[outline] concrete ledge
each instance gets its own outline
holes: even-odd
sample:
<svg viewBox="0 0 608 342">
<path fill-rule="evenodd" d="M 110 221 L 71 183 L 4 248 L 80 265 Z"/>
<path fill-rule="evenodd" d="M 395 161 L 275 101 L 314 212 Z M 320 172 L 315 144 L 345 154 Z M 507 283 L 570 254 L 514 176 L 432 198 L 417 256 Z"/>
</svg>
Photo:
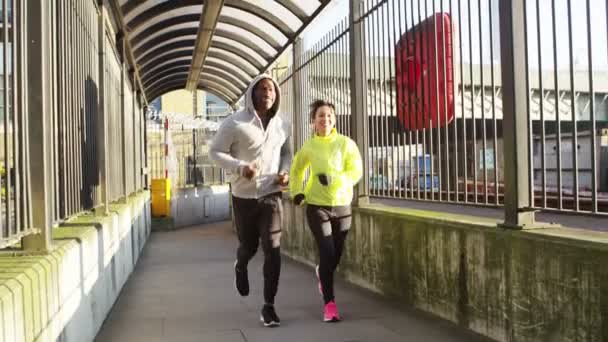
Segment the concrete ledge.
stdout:
<svg viewBox="0 0 608 342">
<path fill-rule="evenodd" d="M 500 341 L 608 341 L 608 234 L 565 228 L 553 228 L 524 231 L 503 230 L 496 227 L 496 220 L 425 211 L 370 205 L 353 209 L 353 226 L 349 235 L 339 271 L 340 275 L 351 282 L 393 299 L 407 306 L 420 309 L 456 323 L 463 327 Z M 285 201 L 285 221 L 282 242 L 282 251 L 291 257 L 310 264 L 316 263 L 317 250 L 306 223 L 303 209 Z"/>
<path fill-rule="evenodd" d="M 43 256 L 0 256 L 0 342 L 31 341 L 93 341 L 97 333 L 133 268 L 150 232 L 150 203 L 148 191 L 129 197 L 127 204 L 112 205 L 110 216 L 83 215 L 72 219 L 53 230 L 54 251 Z"/>
</svg>

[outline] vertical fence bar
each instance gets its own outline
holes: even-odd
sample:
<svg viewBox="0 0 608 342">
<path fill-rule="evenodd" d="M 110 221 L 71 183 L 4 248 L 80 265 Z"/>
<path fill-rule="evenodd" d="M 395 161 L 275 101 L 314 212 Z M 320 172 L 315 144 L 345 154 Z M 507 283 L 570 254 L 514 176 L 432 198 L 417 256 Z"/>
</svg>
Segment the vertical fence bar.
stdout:
<svg viewBox="0 0 608 342">
<path fill-rule="evenodd" d="M 302 103 L 303 97 L 297 96 L 304 93 L 306 86 L 302 87 L 302 82 L 306 80 L 306 78 L 302 78 L 302 71 L 301 69 L 304 50 L 303 41 L 301 38 L 296 38 L 292 51 L 293 59 L 293 86 L 292 107 L 294 127 L 293 132 L 293 141 L 294 151 L 301 146 L 301 141 L 303 141 L 303 126 L 306 121 L 302 109 Z"/>
<path fill-rule="evenodd" d="M 99 52 L 98 69 L 98 79 L 99 81 L 98 90 L 97 128 L 96 136 L 97 138 L 96 150 L 98 163 L 99 185 L 101 196 L 102 206 L 100 212 L 105 215 L 109 215 L 109 199 L 108 174 L 108 157 L 107 153 L 108 141 L 107 137 L 108 131 L 107 124 L 108 118 L 105 98 L 107 85 L 107 79 L 105 70 L 107 61 L 105 38 L 106 36 L 105 17 L 106 13 L 104 6 L 103 0 L 98 0 L 99 11 L 98 12 L 98 33 L 97 40 Z"/>
<path fill-rule="evenodd" d="M 588 62 L 588 71 L 589 93 L 590 102 L 589 111 L 589 119 L 591 123 L 590 141 L 591 145 L 591 198 L 592 204 L 590 210 L 595 213 L 598 213 L 597 192 L 597 145 L 597 141 L 596 136 L 597 132 L 595 106 L 595 96 L 593 74 L 594 69 L 593 66 L 593 60 L 592 37 L 590 0 L 586 0 L 586 18 Z"/>
<path fill-rule="evenodd" d="M 497 141 L 498 137 L 496 111 L 496 91 L 494 63 L 494 45 L 493 38 L 494 40 L 493 22 L 492 1 L 489 1 L 489 11 L 488 9 L 490 32 L 489 31 L 490 39 L 490 66 L 492 93 L 491 101 L 492 111 L 493 145 L 493 161 L 492 161 L 494 168 L 494 204 L 499 205 L 499 174 L 498 176 L 499 160 L 498 156 L 499 154 Z"/>
<path fill-rule="evenodd" d="M 542 57 L 542 47 L 541 24 L 541 17 L 539 0 L 536 0 L 536 24 L 538 59 L 539 104 L 540 124 L 540 155 L 539 157 L 541 166 L 541 205 L 543 208 L 547 206 L 547 184 L 546 153 L 545 149 L 546 141 L 544 106 L 543 70 Z M 533 168 L 532 172 L 534 176 L 536 167 L 533 162 Z"/>
<path fill-rule="evenodd" d="M 576 101 L 577 101 L 575 81 L 574 76 L 575 70 L 574 59 L 573 44 L 574 36 L 573 38 L 572 11 L 572 5 L 571 0 L 567 0 L 567 20 L 568 32 L 570 72 L 571 98 L 571 108 L 572 130 L 571 137 L 572 135 L 572 165 L 573 185 L 574 203 L 573 207 L 575 211 L 579 211 L 579 192 L 578 169 L 578 139 L 577 120 L 576 116 L 577 110 Z"/>
<path fill-rule="evenodd" d="M 17 33 L 20 29 L 18 20 L 20 13 L 18 9 L 18 0 L 13 0 L 11 4 L 12 15 L 10 19 L 12 30 L 10 39 L 12 43 L 11 55 L 12 65 L 12 72 L 11 87 L 13 91 L 11 98 L 13 105 L 12 123 L 13 127 L 12 132 L 12 147 L 14 174 L 14 195 L 15 217 L 14 234 L 18 233 L 23 225 L 22 214 L 23 210 L 22 205 L 22 193 L 24 189 L 22 185 L 23 178 L 21 177 L 22 167 L 20 163 L 19 158 L 21 139 L 19 139 L 19 134 L 22 129 L 19 118 L 19 113 L 23 110 L 18 96 L 21 92 L 18 83 L 18 78 L 20 77 L 19 68 L 19 41 Z"/>
<path fill-rule="evenodd" d="M 31 167 L 37 171 L 31 179 L 33 192 L 32 197 L 32 207 L 36 209 L 33 216 L 33 225 L 39 230 L 39 234 L 26 236 L 23 240 L 24 249 L 31 251 L 48 251 L 51 245 L 51 235 L 53 199 L 50 179 L 52 172 L 50 127 L 52 112 L 52 66 L 51 59 L 52 44 L 51 29 L 53 12 L 53 3 L 45 1 L 27 3 L 27 43 L 28 71 L 27 75 L 28 93 L 28 104 L 30 118 L 28 128 L 29 135 L 37 138 L 29 144 L 30 161 Z"/>
<path fill-rule="evenodd" d="M 462 139 L 458 139 L 457 125 L 458 127 L 457 121 L 454 129 L 455 138 L 455 142 L 462 141 L 462 148 L 463 152 L 462 159 L 463 170 L 462 174 L 464 189 L 464 202 L 466 202 L 468 197 L 467 186 L 467 174 L 466 165 L 467 161 L 466 152 L 466 126 L 465 103 L 465 99 L 464 95 L 465 91 L 464 80 L 464 73 L 463 50 L 462 45 L 463 41 L 462 24 L 462 7 L 461 0 L 458 0 L 458 34 L 459 46 L 458 50 L 459 52 L 460 70 L 459 74 L 460 82 L 461 118 L 462 132 Z M 460 181 L 458 170 L 461 168 L 458 162 L 458 154 L 456 158 L 456 170 L 455 174 L 456 190 L 456 202 L 460 201 L 459 183 Z M 458 147 L 456 143 L 455 149 L 458 153 Z"/>
<path fill-rule="evenodd" d="M 444 117 L 444 124 L 443 131 L 444 135 L 443 140 L 445 143 L 444 149 L 445 158 L 444 162 L 445 168 L 441 168 L 439 180 L 440 184 L 440 196 L 439 201 L 443 200 L 443 193 L 445 190 L 445 199 L 450 202 L 450 156 L 449 125 L 448 90 L 448 80 L 446 63 L 448 55 L 446 51 L 447 42 L 446 41 L 446 30 L 443 17 L 445 16 L 444 0 L 440 0 L 440 8 L 441 20 L 440 24 L 441 30 L 441 51 L 442 69 L 443 97 L 443 101 L 442 105 Z M 451 28 L 453 25 L 452 13 L 449 13 L 450 35 L 452 35 L 452 31 Z M 453 61 L 453 53 L 448 56 L 450 56 Z M 446 175 L 441 171 L 445 170 Z M 445 187 L 443 186 L 445 178 Z"/>
<path fill-rule="evenodd" d="M 367 127 L 367 107 L 366 100 L 367 96 L 366 81 L 365 46 L 365 32 L 364 23 L 361 19 L 362 13 L 362 0 L 349 0 L 350 20 L 350 54 L 350 75 L 351 111 L 351 127 L 352 131 L 351 136 L 355 137 L 355 141 L 361 150 L 363 165 L 363 176 L 356 188 L 355 205 L 366 204 L 369 200 L 368 134 Z"/>
<path fill-rule="evenodd" d="M 526 33 L 524 29 L 525 13 L 524 14 L 525 0 L 500 0 L 500 28 L 503 94 L 505 166 L 505 217 L 504 226 L 512 228 L 521 228 L 534 223 L 534 212 L 527 210 L 530 206 L 530 188 L 528 155 L 530 151 L 527 145 L 516 142 L 521 141 L 527 141 L 526 102 L 527 95 L 525 61 L 526 57 L 525 48 L 525 37 Z"/>
<path fill-rule="evenodd" d="M 477 203 L 478 199 L 477 186 L 477 172 L 476 135 L 476 126 L 475 103 L 474 67 L 473 66 L 473 33 L 472 18 L 471 1 L 468 1 L 468 27 L 469 49 L 469 53 L 470 65 L 469 74 L 471 97 L 471 118 L 472 126 L 471 130 L 472 134 L 471 140 L 472 146 L 471 150 L 472 158 L 472 167 L 473 179 L 472 183 L 474 199 L 473 202 Z M 468 177 L 465 181 L 465 185 L 468 189 Z M 466 133 L 465 135 L 465 144 L 466 142 Z M 464 149 L 467 150 L 468 146 Z M 464 125 L 466 127 L 466 121 Z M 468 201 L 468 197 L 465 201 Z"/>
<path fill-rule="evenodd" d="M 557 50 L 557 29 L 555 0 L 551 0 L 552 20 L 553 48 L 554 77 L 555 101 L 555 106 L 554 113 L 555 111 L 556 137 L 556 163 L 557 183 L 558 209 L 563 210 L 562 171 L 562 149 L 561 151 L 562 143 L 561 127 L 560 116 L 560 100 L 561 100 L 559 84 L 558 59 Z"/>
<path fill-rule="evenodd" d="M 2 163 L 3 173 L 0 177 L 0 183 L 3 191 L 8 185 L 8 176 L 10 172 L 8 149 L 8 138 L 10 129 L 8 119 L 10 114 L 9 109 L 10 94 L 9 93 L 9 65 L 8 52 L 10 44 L 8 40 L 8 0 L 2 0 L 2 9 L 3 13 L 2 22 L 2 44 L 3 50 L 2 55 L 3 59 L 2 64 L 2 114 L 3 118 L 1 124 L 5 133 L 2 139 L 3 148 L 1 152 L 3 159 Z M 3 236 L 11 236 L 10 221 L 10 198 L 5 194 L 1 194 L 1 209 L 4 214 L 1 218 L 0 222 L 0 226 Z"/>
<path fill-rule="evenodd" d="M 483 47 L 484 43 L 483 38 L 482 11 L 482 4 L 481 0 L 478 0 L 478 20 L 479 26 L 478 30 L 479 34 L 479 38 L 480 76 L 479 75 L 480 83 L 480 95 L 481 109 L 482 131 L 482 149 L 481 162 L 483 166 L 483 188 L 484 204 L 488 204 L 488 190 L 487 167 L 486 153 L 487 147 L 486 115 L 485 106 L 485 87 L 484 80 Z M 477 164 L 474 165 L 475 169 L 478 170 Z M 477 155 L 477 150 L 474 148 L 475 155 Z M 476 183 L 476 189 L 477 187 L 477 180 Z"/>
</svg>

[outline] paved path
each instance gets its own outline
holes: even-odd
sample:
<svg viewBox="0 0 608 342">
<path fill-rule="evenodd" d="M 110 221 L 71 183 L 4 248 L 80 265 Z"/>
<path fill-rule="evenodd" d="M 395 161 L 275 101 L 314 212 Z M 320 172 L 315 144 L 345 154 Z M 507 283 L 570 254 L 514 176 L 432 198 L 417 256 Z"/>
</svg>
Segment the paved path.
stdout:
<svg viewBox="0 0 608 342">
<path fill-rule="evenodd" d="M 322 322 L 322 301 L 317 291 L 313 269 L 283 257 L 281 281 L 276 302 L 277 311 L 282 321 L 281 328 L 265 328 L 258 319 L 262 301 L 261 250 L 250 264 L 251 294 L 247 297 L 238 297 L 233 286 L 233 263 L 237 238 L 226 221 L 168 232 L 152 234 L 135 270 L 96 339 L 99 342 L 173 341 L 178 342 L 246 342 L 261 341 L 297 342 L 428 341 L 488 341 L 464 331 L 451 324 L 416 311 L 404 311 L 375 295 L 338 280 L 336 285 L 337 303 L 345 321 L 330 324 Z"/>
</svg>

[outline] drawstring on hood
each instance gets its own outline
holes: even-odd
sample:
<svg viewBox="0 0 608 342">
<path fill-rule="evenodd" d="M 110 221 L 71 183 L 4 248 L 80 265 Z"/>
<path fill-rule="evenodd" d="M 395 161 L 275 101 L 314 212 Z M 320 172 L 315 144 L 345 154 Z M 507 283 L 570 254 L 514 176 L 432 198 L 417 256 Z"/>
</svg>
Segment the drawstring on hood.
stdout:
<svg viewBox="0 0 608 342">
<path fill-rule="evenodd" d="M 274 85 L 275 89 L 275 100 L 273 105 L 269 111 L 269 117 L 272 118 L 278 113 L 280 105 L 281 94 L 280 88 L 276 80 L 273 79 L 270 75 L 266 74 L 260 74 L 255 78 L 251 81 L 246 93 L 245 98 L 245 109 L 251 113 L 255 113 L 257 115 L 254 105 L 253 100 L 253 90 L 257 83 L 264 79 L 268 79 L 272 81 Z"/>
</svg>

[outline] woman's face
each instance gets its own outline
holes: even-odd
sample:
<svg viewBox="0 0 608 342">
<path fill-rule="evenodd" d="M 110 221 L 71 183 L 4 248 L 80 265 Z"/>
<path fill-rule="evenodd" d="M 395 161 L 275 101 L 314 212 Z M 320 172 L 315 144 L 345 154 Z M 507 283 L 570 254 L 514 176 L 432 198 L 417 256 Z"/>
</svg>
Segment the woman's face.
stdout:
<svg viewBox="0 0 608 342">
<path fill-rule="evenodd" d="M 324 136 L 328 135 L 335 126 L 335 114 L 332 108 L 328 106 L 321 106 L 316 110 L 313 121 L 314 128 L 317 135 Z"/>
</svg>

